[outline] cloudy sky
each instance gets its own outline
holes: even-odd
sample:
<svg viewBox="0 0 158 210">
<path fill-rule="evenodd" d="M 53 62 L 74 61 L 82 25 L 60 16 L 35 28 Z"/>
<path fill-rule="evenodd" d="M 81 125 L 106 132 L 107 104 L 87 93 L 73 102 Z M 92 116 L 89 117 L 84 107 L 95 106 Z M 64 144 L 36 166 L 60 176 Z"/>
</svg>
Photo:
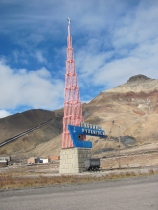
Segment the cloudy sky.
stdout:
<svg viewBox="0 0 158 210">
<path fill-rule="evenodd" d="M 82 102 L 88 102 L 102 91 L 119 85 L 125 83 L 129 77 L 138 74 L 143 74 L 152 78 L 158 79 L 158 0 L 85 0 L 33 0 L 29 1 L 19 0 L 1 0 L 0 3 L 0 118 L 12 114 L 30 109 L 41 109 L 54 110 L 63 107 L 64 99 L 64 82 L 65 72 L 67 28 L 67 17 L 71 17 L 71 33 L 73 40 L 73 45 L 76 64 L 76 69 L 78 76 L 78 82 L 80 89 L 80 97 Z"/>
</svg>

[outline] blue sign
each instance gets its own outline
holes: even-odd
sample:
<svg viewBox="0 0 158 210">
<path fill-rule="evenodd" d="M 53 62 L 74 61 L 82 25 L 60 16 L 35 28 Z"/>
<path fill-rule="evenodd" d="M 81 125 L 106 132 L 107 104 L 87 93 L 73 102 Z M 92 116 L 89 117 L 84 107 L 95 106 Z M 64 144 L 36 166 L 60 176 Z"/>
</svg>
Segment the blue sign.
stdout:
<svg viewBox="0 0 158 210">
<path fill-rule="evenodd" d="M 104 130 L 100 129 L 96 129 L 84 127 L 75 126 L 71 125 L 68 125 L 68 129 L 70 133 L 74 146 L 75 147 L 88 148 L 92 148 L 92 143 L 93 142 L 89 141 L 80 140 L 80 135 L 86 135 L 95 136 L 104 137 L 105 135 L 105 134 Z"/>
</svg>

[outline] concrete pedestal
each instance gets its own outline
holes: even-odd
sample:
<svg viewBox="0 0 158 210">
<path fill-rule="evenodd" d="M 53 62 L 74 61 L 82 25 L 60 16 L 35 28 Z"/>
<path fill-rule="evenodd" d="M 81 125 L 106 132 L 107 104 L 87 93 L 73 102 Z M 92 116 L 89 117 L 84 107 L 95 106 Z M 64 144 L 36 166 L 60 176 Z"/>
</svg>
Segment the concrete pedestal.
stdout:
<svg viewBox="0 0 158 210">
<path fill-rule="evenodd" d="M 87 159 L 91 158 L 91 149 L 81 148 L 69 148 L 67 149 L 62 149 L 60 153 L 60 158 L 59 173 L 63 174 L 68 173 L 74 174 L 78 173 L 82 173 L 85 170 L 84 165 L 84 161 Z"/>
</svg>

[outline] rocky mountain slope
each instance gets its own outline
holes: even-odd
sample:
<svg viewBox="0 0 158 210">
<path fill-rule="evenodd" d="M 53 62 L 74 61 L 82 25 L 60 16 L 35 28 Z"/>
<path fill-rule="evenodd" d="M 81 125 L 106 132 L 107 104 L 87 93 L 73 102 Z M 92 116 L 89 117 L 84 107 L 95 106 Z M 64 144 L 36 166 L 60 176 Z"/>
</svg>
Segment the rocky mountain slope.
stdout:
<svg viewBox="0 0 158 210">
<path fill-rule="evenodd" d="M 95 98 L 88 103 L 83 104 L 83 113 L 85 122 L 101 125 L 107 135 L 107 137 L 103 139 L 95 137 L 86 137 L 93 142 L 93 154 L 100 154 L 107 151 L 118 150 L 119 138 L 121 143 L 121 149 L 128 149 L 133 147 L 137 147 L 141 145 L 158 143 L 158 131 L 157 127 L 158 121 L 158 80 L 149 78 L 143 75 L 137 75 L 132 77 L 123 85 L 102 92 Z M 31 110 L 20 114 L 16 114 L 2 119 L 0 119 L 0 142 L 22 131 L 51 118 L 52 118 L 52 122 L 31 133 L 30 134 L 20 138 L 14 142 L 1 148 L 0 149 L 0 154 L 13 154 L 22 155 L 26 157 L 33 156 L 41 156 L 46 157 L 49 155 L 59 155 L 61 147 L 62 119 L 63 115 L 63 109 L 54 111 L 36 110 Z"/>
<path fill-rule="evenodd" d="M 122 136 L 122 143 L 121 147 L 123 148 L 128 147 L 127 142 L 137 145 L 144 144 L 152 142 L 158 142 L 158 133 L 157 129 L 158 117 L 158 80 L 151 79 L 142 75 L 137 75 L 129 79 L 126 84 L 120 86 L 103 92 L 101 93 L 88 104 L 84 105 L 86 110 L 93 110 L 93 114 L 86 119 L 92 123 L 96 121 L 96 116 L 98 116 L 97 119 L 106 131 L 108 135 L 115 137 Z M 111 146 L 107 140 L 104 146 L 106 148 L 111 148 Z M 127 136 L 132 137 L 126 141 L 126 143 L 123 143 L 124 139 L 127 139 Z M 113 138 L 118 142 L 118 137 L 117 139 Z M 116 143 L 115 147 L 118 145 Z"/>
<path fill-rule="evenodd" d="M 12 154 L 17 153 L 17 155 L 20 154 L 27 155 L 28 152 L 33 150 L 38 145 L 44 142 L 46 142 L 53 138 L 54 138 L 59 135 L 62 131 L 62 118 L 63 112 L 59 110 L 54 112 L 55 111 L 51 111 L 36 109 L 38 110 L 30 110 L 25 112 L 12 115 L 5 118 L 0 119 L 0 143 L 7 139 L 12 137 L 20 133 L 36 126 L 52 118 L 52 119 L 49 123 L 30 133 L 25 135 L 24 136 L 9 144 L 0 148 L 0 154 Z"/>
</svg>

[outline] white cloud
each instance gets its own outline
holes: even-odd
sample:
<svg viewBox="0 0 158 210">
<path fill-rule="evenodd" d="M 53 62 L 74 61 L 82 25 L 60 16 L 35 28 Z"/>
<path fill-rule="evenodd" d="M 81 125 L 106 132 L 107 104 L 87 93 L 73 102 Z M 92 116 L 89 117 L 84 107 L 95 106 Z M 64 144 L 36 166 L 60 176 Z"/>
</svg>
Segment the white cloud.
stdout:
<svg viewBox="0 0 158 210">
<path fill-rule="evenodd" d="M 102 32 L 102 28 L 100 29 L 98 39 L 92 41 L 92 37 L 96 35 L 91 33 L 91 40 L 87 41 L 81 49 L 78 48 L 76 55 L 77 63 L 78 70 L 83 82 L 82 85 L 86 83 L 86 85 L 95 87 L 96 86 L 113 87 L 125 83 L 129 77 L 138 74 L 143 74 L 149 77 L 154 78 L 158 78 L 158 70 L 157 72 L 158 64 L 158 33 L 156 25 L 158 21 L 158 7 L 156 7 L 157 3 L 149 4 L 145 1 L 140 1 L 140 3 L 134 10 L 130 9 L 122 15 L 117 17 L 117 21 L 105 34 L 105 38 Z M 109 39 L 110 44 L 108 47 L 108 40 Z M 119 10 L 122 12 L 122 9 Z M 105 27 L 106 29 L 106 22 Z"/>
<path fill-rule="evenodd" d="M 8 65 L 3 62 L 5 61 L 0 61 L 0 94 L 1 98 L 0 103 L 0 109 L 13 109 L 19 106 L 29 106 L 33 108 L 56 109 L 60 108 L 63 100 L 63 96 L 64 82 L 58 79 L 52 78 L 51 74 L 47 69 L 43 68 L 39 69 L 35 71 L 28 71 L 24 69 L 18 70 L 20 71 L 11 69 Z"/>
<path fill-rule="evenodd" d="M 35 56 L 38 62 L 41 63 L 47 63 L 47 62 L 43 55 L 41 51 L 36 51 L 35 54 Z"/>
<path fill-rule="evenodd" d="M 11 113 L 5 110 L 0 110 L 0 118 L 3 118 L 8 116 L 12 114 Z"/>
<path fill-rule="evenodd" d="M 113 39 L 113 43 L 115 47 L 120 48 L 121 48 L 127 45 L 138 44 L 143 44 L 148 40 L 150 40 L 154 38 L 158 35 L 155 23 L 157 22 L 158 18 L 158 3 L 154 2 L 156 3 L 145 7 L 141 4 L 137 7 L 136 11 L 128 12 L 127 12 L 125 16 L 121 21 L 115 31 Z"/>
<path fill-rule="evenodd" d="M 83 87 L 85 83 L 89 86 L 96 86 L 96 87 L 101 85 L 105 87 L 113 87 L 125 83 L 128 79 L 130 77 L 137 74 L 143 74 L 151 78 L 158 78 L 158 58 L 157 60 L 158 52 L 158 38 L 154 41 L 142 45 L 138 45 L 135 49 L 131 49 L 125 57 L 119 58 L 109 59 L 111 57 L 115 55 L 116 51 L 112 53 L 104 53 L 96 55 L 91 54 L 86 52 L 78 53 L 78 60 L 80 61 L 78 65 L 80 72 L 80 77 L 82 81 Z"/>
<path fill-rule="evenodd" d="M 25 52 L 23 51 L 25 50 L 19 51 L 16 49 L 17 50 L 13 50 L 13 59 L 14 63 L 18 64 L 20 62 L 24 64 L 28 64 L 28 59 L 27 61 L 28 57 L 28 54 Z"/>
</svg>

